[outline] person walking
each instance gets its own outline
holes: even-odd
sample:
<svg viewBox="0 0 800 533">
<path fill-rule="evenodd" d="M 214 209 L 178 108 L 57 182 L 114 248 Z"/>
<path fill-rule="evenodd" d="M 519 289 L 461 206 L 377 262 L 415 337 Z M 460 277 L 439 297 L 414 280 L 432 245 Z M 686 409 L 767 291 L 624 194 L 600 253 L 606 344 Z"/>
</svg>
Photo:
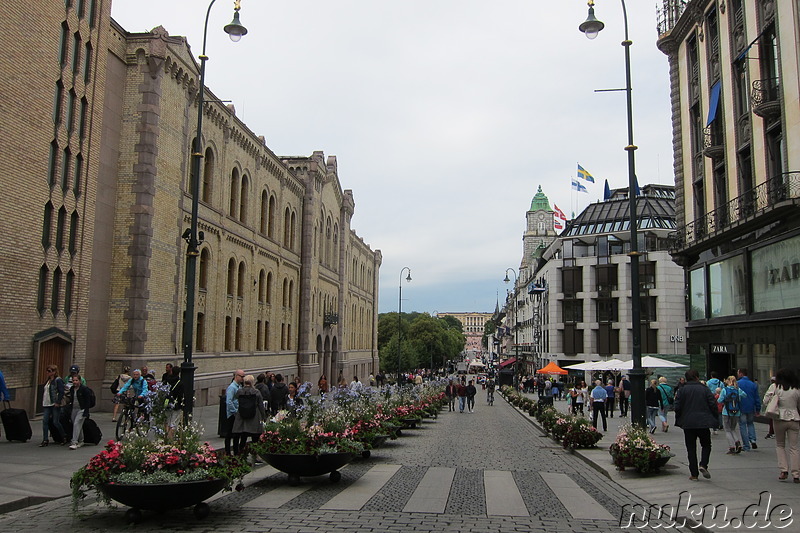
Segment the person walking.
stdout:
<svg viewBox="0 0 800 533">
<path fill-rule="evenodd" d="M 761 411 L 761 399 L 758 390 L 758 385 L 748 377 L 748 369 L 744 368 L 739 368 L 737 373 L 738 377 L 738 388 L 747 395 L 742 399 L 740 407 L 740 430 L 742 447 L 744 451 L 749 451 L 758 448 L 757 439 L 754 423 L 754 416 Z"/>
<path fill-rule="evenodd" d="M 234 436 L 234 425 L 239 406 L 237 393 L 243 384 L 245 374 L 243 370 L 237 369 L 234 374 L 233 378 L 226 390 L 226 417 L 223 428 L 226 455 L 237 455 L 238 451 L 237 442 Z"/>
<path fill-rule="evenodd" d="M 576 397 L 574 398 L 576 407 L 576 411 L 579 411 L 581 415 L 584 415 L 584 405 L 588 399 L 588 390 L 585 381 L 581 381 L 579 385 L 576 390 Z"/>
<path fill-rule="evenodd" d="M 668 383 L 667 378 L 663 376 L 659 378 L 658 390 L 661 397 L 661 407 L 659 410 L 658 415 L 662 424 L 662 431 L 667 432 L 669 428 L 668 419 L 668 413 L 674 404 L 674 392 L 672 388 Z"/>
<path fill-rule="evenodd" d="M 778 411 L 777 417 L 772 416 L 776 443 L 776 454 L 780 472 L 778 480 L 786 480 L 790 469 L 794 483 L 800 483 L 800 452 L 798 448 L 798 436 L 800 432 L 800 381 L 794 371 L 790 369 L 779 369 L 775 376 L 775 382 L 771 384 L 764 396 L 764 404 L 768 406 L 774 395 L 778 397 L 777 403 Z"/>
<path fill-rule="evenodd" d="M 705 479 L 712 477 L 708 470 L 711 453 L 711 439 L 710 428 L 716 427 L 718 417 L 716 403 L 710 389 L 700 382 L 698 370 L 690 369 L 685 372 L 686 382 L 676 394 L 674 404 L 676 415 L 675 425 L 682 428 L 684 432 L 684 440 L 687 451 L 691 481 L 697 481 L 701 473 Z M 701 446 L 701 455 L 699 463 L 697 456 L 697 443 L 698 439 Z"/>
<path fill-rule="evenodd" d="M 712 393 L 716 395 L 717 393 L 717 389 L 722 389 L 725 385 L 723 381 L 718 378 L 718 374 L 715 370 L 710 373 L 711 378 L 707 380 L 706 384 Z M 719 422 L 718 427 L 712 429 L 714 435 L 716 435 L 718 430 L 722 430 L 723 427 L 722 413 L 720 409 L 719 416 Z"/>
<path fill-rule="evenodd" d="M 598 416 L 602 416 L 603 426 L 603 431 L 606 432 L 607 428 L 606 407 L 605 403 L 607 398 L 607 391 L 602 385 L 602 381 L 598 379 L 595 383 L 595 386 L 590 393 L 592 401 L 591 406 L 593 413 L 592 423 L 593 427 L 597 428 Z"/>
<path fill-rule="evenodd" d="M 90 392 L 87 386 L 83 384 L 80 375 L 74 375 L 72 378 L 72 385 L 66 397 L 67 401 L 67 405 L 70 410 L 73 428 L 70 449 L 75 450 L 83 445 L 83 424 L 85 419 L 89 417 L 90 401 Z"/>
<path fill-rule="evenodd" d="M 475 397 L 477 393 L 477 389 L 474 385 L 474 380 L 470 380 L 466 388 L 467 406 L 469 413 L 474 413 L 475 401 Z"/>
<path fill-rule="evenodd" d="M 66 387 L 64 382 L 58 374 L 58 367 L 54 365 L 50 365 L 46 367 L 47 380 L 44 385 L 42 402 L 43 408 L 43 416 L 42 420 L 43 428 L 43 439 L 39 447 L 47 447 L 49 444 L 49 426 L 51 422 L 58 433 L 54 432 L 54 440 L 58 443 L 65 444 L 68 438 L 60 421 L 61 413 L 61 407 L 64 401 Z M 4 399 L 9 397 L 4 393 Z"/>
<path fill-rule="evenodd" d="M 650 382 L 650 386 L 646 389 L 645 396 L 647 411 L 647 422 L 649 430 L 651 434 L 655 433 L 657 427 L 656 422 L 656 417 L 663 406 L 661 395 L 657 388 L 657 380 L 653 379 Z"/>
<path fill-rule="evenodd" d="M 464 412 L 466 402 L 467 390 L 466 386 L 461 382 L 457 387 L 457 393 L 459 404 L 459 412 L 462 413 Z"/>
<path fill-rule="evenodd" d="M 235 439 L 234 446 L 235 453 L 241 455 L 245 448 L 249 436 L 252 442 L 256 442 L 263 431 L 263 423 L 267 417 L 263 398 L 260 392 L 254 385 L 255 378 L 251 375 L 246 375 L 243 379 L 243 386 L 234 392 L 235 398 L 238 402 L 238 408 L 235 414 L 232 430 Z"/>
<path fill-rule="evenodd" d="M 605 411 L 606 417 L 614 418 L 616 386 L 615 388 L 613 380 L 608 380 L 605 388 L 607 395 L 605 406 Z"/>
<path fill-rule="evenodd" d="M 286 403 L 288 395 L 288 388 L 284 381 L 282 374 L 275 374 L 275 384 L 270 392 L 271 393 L 270 404 L 272 414 L 275 415 L 280 410 L 286 408 Z"/>
<path fill-rule="evenodd" d="M 449 410 L 451 412 L 456 410 L 455 405 L 456 398 L 457 394 L 457 386 L 453 384 L 453 380 L 449 380 L 449 383 L 445 389 L 445 393 L 448 400 Z"/>
<path fill-rule="evenodd" d="M 730 376 L 725 380 L 724 385 L 721 389 L 717 402 L 723 405 L 722 415 L 723 419 L 723 427 L 728 441 L 729 449 L 727 454 L 731 455 L 740 453 L 743 449 L 742 444 L 739 440 L 740 433 L 737 430 L 737 426 L 740 420 L 741 404 L 747 396 L 746 392 L 740 389 L 734 376 Z"/>
<path fill-rule="evenodd" d="M 112 417 L 112 422 L 116 422 L 117 420 L 119 408 L 120 403 L 118 393 L 121 388 L 131 379 L 130 373 L 130 368 L 127 366 L 123 366 L 122 371 L 115 380 L 116 386 L 116 390 L 112 390 L 114 397 L 112 398 L 112 402 L 114 405 Z"/>
<path fill-rule="evenodd" d="M 626 375 L 621 377 L 620 386 L 620 402 L 621 416 L 626 417 L 628 412 L 630 400 L 631 390 L 631 384 Z"/>
</svg>

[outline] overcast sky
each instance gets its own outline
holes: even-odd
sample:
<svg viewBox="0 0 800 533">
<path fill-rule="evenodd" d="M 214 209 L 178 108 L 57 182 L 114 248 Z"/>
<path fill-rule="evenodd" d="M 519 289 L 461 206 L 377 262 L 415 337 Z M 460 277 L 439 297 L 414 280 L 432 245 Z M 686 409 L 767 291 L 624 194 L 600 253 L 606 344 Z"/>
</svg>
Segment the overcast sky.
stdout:
<svg viewBox="0 0 800 533">
<path fill-rule="evenodd" d="M 502 281 L 507 267 L 519 268 L 526 212 L 538 187 L 569 216 L 602 197 L 604 178 L 612 188 L 627 186 L 625 92 L 593 92 L 597 89 L 624 88 L 623 13 L 619 0 L 596 0 L 595 15 L 607 25 L 593 42 L 576 29 L 588 14 L 585 0 L 242 0 L 241 21 L 250 31 L 239 43 L 232 43 L 221 28 L 232 19 L 233 0 L 217 0 L 210 17 L 206 83 L 220 99 L 232 100 L 238 115 L 277 155 L 309 155 L 316 149 L 337 157 L 341 187 L 353 190 L 356 204 L 352 227 L 372 248 L 382 250 L 380 312 L 397 311 L 401 268 L 411 267 L 413 282 L 403 282 L 403 311 L 493 311 L 499 294 L 502 301 L 507 287 Z M 656 47 L 656 15 L 653 0 L 627 0 L 632 59 L 636 164 L 639 183 L 673 183 L 668 66 L 666 57 Z M 207 0 L 113 0 L 112 16 L 129 32 L 144 32 L 162 24 L 171 35 L 187 35 L 195 57 L 200 54 Z M 597 179 L 588 194 L 571 192 L 570 183 L 579 162 Z"/>
</svg>

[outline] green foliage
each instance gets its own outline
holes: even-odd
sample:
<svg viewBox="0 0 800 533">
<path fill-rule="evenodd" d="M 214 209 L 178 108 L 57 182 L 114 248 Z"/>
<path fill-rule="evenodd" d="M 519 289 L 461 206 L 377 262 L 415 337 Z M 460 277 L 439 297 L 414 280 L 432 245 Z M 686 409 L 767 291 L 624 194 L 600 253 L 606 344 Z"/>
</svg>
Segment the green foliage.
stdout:
<svg viewBox="0 0 800 533">
<path fill-rule="evenodd" d="M 443 366 L 447 360 L 455 359 L 463 351 L 466 341 L 460 321 L 452 317 L 437 318 L 425 313 L 402 313 L 399 317 L 396 312 L 379 314 L 378 331 L 378 345 L 381 362 L 381 369 L 386 372 L 397 372 L 397 344 L 398 330 L 402 333 L 401 351 L 401 370 L 408 370 L 419 367 L 427 367 L 433 364 L 435 368 Z"/>
</svg>

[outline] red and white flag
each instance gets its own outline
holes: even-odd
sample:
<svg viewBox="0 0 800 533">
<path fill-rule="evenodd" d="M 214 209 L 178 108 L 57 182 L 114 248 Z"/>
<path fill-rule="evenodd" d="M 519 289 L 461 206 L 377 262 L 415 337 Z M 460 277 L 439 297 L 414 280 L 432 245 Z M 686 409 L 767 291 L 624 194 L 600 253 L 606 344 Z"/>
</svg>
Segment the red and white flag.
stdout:
<svg viewBox="0 0 800 533">
<path fill-rule="evenodd" d="M 556 205 L 554 203 L 554 228 L 556 231 L 560 231 L 564 229 L 566 220 L 566 217 L 562 210 Z"/>
</svg>

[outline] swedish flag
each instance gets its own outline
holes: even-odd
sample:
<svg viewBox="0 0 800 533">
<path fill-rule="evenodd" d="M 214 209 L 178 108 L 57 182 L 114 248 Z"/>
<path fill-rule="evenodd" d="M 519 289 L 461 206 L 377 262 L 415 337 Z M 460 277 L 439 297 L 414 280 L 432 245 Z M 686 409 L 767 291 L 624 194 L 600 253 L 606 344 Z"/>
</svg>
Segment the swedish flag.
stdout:
<svg viewBox="0 0 800 533">
<path fill-rule="evenodd" d="M 595 183 L 594 177 L 586 170 L 580 165 L 578 163 L 577 168 L 577 176 L 578 178 L 583 179 L 591 183 Z"/>
</svg>

